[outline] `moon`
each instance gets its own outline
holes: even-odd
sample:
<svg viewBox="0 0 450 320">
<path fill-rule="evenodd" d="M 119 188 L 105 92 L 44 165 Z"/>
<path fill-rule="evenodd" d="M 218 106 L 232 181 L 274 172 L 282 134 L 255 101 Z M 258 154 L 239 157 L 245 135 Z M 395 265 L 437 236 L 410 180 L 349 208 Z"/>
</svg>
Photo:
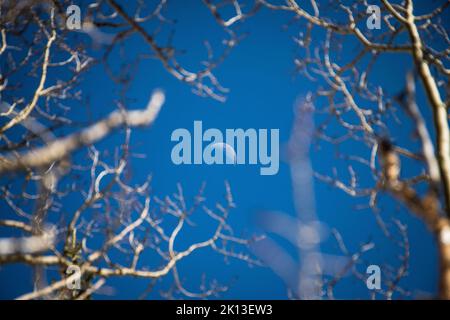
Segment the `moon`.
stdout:
<svg viewBox="0 0 450 320">
<path fill-rule="evenodd" d="M 231 162 L 234 164 L 238 163 L 237 162 L 237 155 L 234 149 L 229 144 L 221 142 L 216 142 L 218 143 L 214 143 L 212 146 L 216 151 L 217 152 L 225 150 L 225 158 L 227 159 L 231 159 Z"/>
</svg>

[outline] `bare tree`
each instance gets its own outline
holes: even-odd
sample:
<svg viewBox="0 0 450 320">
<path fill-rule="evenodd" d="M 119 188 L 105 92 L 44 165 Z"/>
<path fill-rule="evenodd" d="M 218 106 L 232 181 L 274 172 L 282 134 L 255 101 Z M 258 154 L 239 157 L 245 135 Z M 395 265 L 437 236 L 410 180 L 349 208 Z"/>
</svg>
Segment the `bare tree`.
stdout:
<svg viewBox="0 0 450 320">
<path fill-rule="evenodd" d="M 166 297 L 183 296 L 201 298 L 219 294 L 228 288 L 213 280 L 199 284 L 199 289 L 193 290 L 185 286 L 185 277 L 176 265 L 198 250 L 209 248 L 226 258 L 236 258 L 252 264 L 260 263 L 245 253 L 245 248 L 251 240 L 236 237 L 226 219 L 234 206 L 230 185 L 226 182 L 224 203 L 207 204 L 203 185 L 194 199 L 185 199 L 181 183 L 173 195 L 160 197 L 151 189 L 150 176 L 137 184 L 131 178 L 133 154 L 130 138 L 133 128 L 152 125 L 164 103 L 165 94 L 159 89 L 153 91 L 146 107 L 139 110 L 128 110 L 122 96 L 113 111 L 102 119 L 80 124 L 71 117 L 69 103 L 83 98 L 79 88 L 86 71 L 96 64 L 103 64 L 121 92 L 125 92 L 131 79 L 128 75 L 111 73 L 111 53 L 133 34 L 138 34 L 149 50 L 149 56 L 157 59 L 170 75 L 192 87 L 197 94 L 223 101 L 225 92 L 212 72 L 237 42 L 233 33 L 227 33 L 222 56 L 214 57 L 211 46 L 207 46 L 208 58 L 202 70 L 189 71 L 177 61 L 177 51 L 170 43 L 162 45 L 154 39 L 159 27 L 154 30 L 144 29 L 145 22 L 153 21 L 162 26 L 172 23 L 162 15 L 167 1 L 162 0 L 150 6 L 139 0 L 131 13 L 115 1 L 91 1 L 78 32 L 87 34 L 94 45 L 103 49 L 99 59 L 87 41 L 70 41 L 77 33 L 66 28 L 66 11 L 72 1 L 1 1 L 1 60 L 0 88 L 1 98 L 0 148 L 1 202 L 7 211 L 1 213 L 0 264 L 21 263 L 30 266 L 34 272 L 34 289 L 18 299 L 56 298 L 61 299 L 86 299 L 103 287 L 111 277 L 131 277 L 147 279 L 149 286 L 144 296 L 150 292 L 157 280 L 172 275 L 174 285 L 163 293 Z M 209 237 L 199 242 L 189 243 L 179 237 L 181 230 L 192 229 L 197 216 L 202 214 L 210 217 L 210 223 L 216 227 Z M 95 148 L 95 144 L 112 135 L 123 139 L 112 155 L 108 150 Z M 77 210 L 67 212 L 73 197 L 81 197 L 82 201 Z M 155 256 L 150 260 L 142 258 L 149 255 Z M 30 96 L 29 86 L 34 88 Z M 27 85 L 22 84 L 29 77 Z"/>
<path fill-rule="evenodd" d="M 64 273 L 70 262 L 80 266 L 86 285 L 74 298 L 86 298 L 103 285 L 108 277 L 129 275 L 157 279 L 171 272 L 178 293 L 194 297 L 202 297 L 222 290 L 217 286 L 195 293 L 183 288 L 176 266 L 178 260 L 203 247 L 211 247 L 222 254 L 254 262 L 251 258 L 218 246 L 218 242 L 247 245 L 249 240 L 234 238 L 225 219 L 233 203 L 228 185 L 226 205 L 219 205 L 213 210 L 195 199 L 193 208 L 200 208 L 218 222 L 217 230 L 210 239 L 178 251 L 174 249 L 175 238 L 194 210 L 187 207 L 180 187 L 175 195 L 164 200 L 151 199 L 148 182 L 138 186 L 128 185 L 126 177 L 131 155 L 128 141 L 132 127 L 153 124 L 164 101 L 163 92 L 155 90 L 146 109 L 130 111 L 121 100 L 116 109 L 102 120 L 86 125 L 80 130 L 70 118 L 64 101 L 78 99 L 81 95 L 76 89 L 84 72 L 99 62 L 110 71 L 111 52 L 137 34 L 169 74 L 192 87 L 196 94 L 224 101 L 226 92 L 213 72 L 242 38 L 235 28 L 262 10 L 287 12 L 294 18 L 289 27 L 299 29 L 295 42 L 301 52 L 294 62 L 298 72 L 318 86 L 298 107 L 289 143 L 291 175 L 297 214 L 296 221 L 272 216 L 279 226 L 293 224 L 304 230 L 303 234 L 294 228 L 284 235 L 299 247 L 299 254 L 305 260 L 299 265 L 289 264 L 296 274 L 293 286 L 289 275 L 285 279 L 295 298 L 333 297 L 333 287 L 348 271 L 365 282 L 365 277 L 356 267 L 364 253 L 372 248 L 374 243 L 364 243 L 355 253 L 348 250 L 340 233 L 332 231 L 347 262 L 332 270 L 327 265 L 327 255 L 319 251 L 320 228 L 313 204 L 304 202 L 312 197 L 303 195 L 301 190 L 313 183 L 302 168 L 311 166 L 305 145 L 310 144 L 332 154 L 348 169 L 348 173 L 309 171 L 318 179 L 367 202 L 385 235 L 402 249 L 399 267 L 386 269 L 385 288 L 377 292 L 390 299 L 394 293 L 406 294 L 398 282 L 407 274 L 410 247 L 406 225 L 380 211 L 379 201 L 386 196 L 423 220 L 436 239 L 440 263 L 439 298 L 450 299 L 450 154 L 448 80 L 449 40 L 445 14 L 450 2 L 443 0 L 430 12 L 419 14 L 412 0 L 379 2 L 382 28 L 378 31 L 369 30 L 366 25 L 369 2 L 362 0 L 347 4 L 343 1 L 270 1 L 206 0 L 202 2 L 225 32 L 220 55 L 207 43 L 208 58 L 202 70 L 188 70 L 177 60 L 178 52 L 170 42 L 163 44 L 156 40 L 157 29 L 150 31 L 144 25 L 150 20 L 163 25 L 172 23 L 164 15 L 165 0 L 149 8 L 141 0 L 132 11 L 113 0 L 91 2 L 81 30 L 106 49 L 101 59 L 93 58 L 82 41 L 74 48 L 68 40 L 70 31 L 63 28 L 68 1 L 30 1 L 2 1 L 0 53 L 4 61 L 0 81 L 2 123 L 0 128 L 2 156 L 0 160 L 3 200 L 15 214 L 15 218 L 2 219 L 0 225 L 27 233 L 25 237 L 0 239 L 0 263 L 21 262 L 34 266 L 36 289 L 24 298 L 69 296 L 64 284 L 75 278 L 75 274 L 66 279 Z M 387 80 L 372 76 L 380 63 L 389 69 L 389 54 L 410 60 L 410 71 L 400 76 L 404 84 L 402 92 L 390 92 Z M 64 197 L 73 192 L 80 192 L 85 200 L 80 209 L 73 213 L 68 222 L 48 223 L 48 211 L 60 211 Z M 125 132 L 125 140 L 113 161 L 101 160 L 101 153 L 92 145 L 115 131 Z M 149 270 L 138 267 L 141 250 L 154 249 L 166 262 L 161 266 Z M 89 192 L 84 192 L 78 183 L 67 184 L 67 176 L 83 170 L 89 172 Z M 108 252 L 114 248 L 131 257 L 131 264 L 119 266 L 109 258 Z M 404 141 L 395 128 L 404 123 L 412 123 L 416 140 Z M 43 270 L 52 266 L 60 269 L 61 281 L 51 284 L 45 283 Z M 19 85 L 25 74 L 31 75 L 36 89 L 29 97 Z M 96 213 L 101 207 L 106 213 L 98 226 L 82 216 Z M 105 241 L 95 249 L 90 247 L 91 235 L 106 232 Z M 175 228 L 164 229 L 158 220 L 162 216 L 176 219 Z M 126 90 L 129 79 L 110 72 L 111 78 Z M 75 163 L 72 154 L 76 150 L 84 153 L 89 163 Z M 50 82 L 48 75 L 62 67 L 65 71 L 55 84 Z M 415 168 L 418 174 L 408 176 L 400 170 L 402 163 Z M 341 152 L 348 145 L 358 146 L 359 154 Z M 426 104 L 417 98 L 416 87 L 424 89 Z M 136 236 L 141 228 L 148 231 L 143 239 Z M 427 107 L 432 111 L 432 120 L 425 117 Z M 97 264 L 100 260 L 110 266 L 103 269 Z M 150 212 L 154 201 L 159 212 Z"/>
<path fill-rule="evenodd" d="M 439 251 L 440 268 L 439 297 L 450 300 L 450 146 L 448 105 L 449 47 L 448 27 L 445 14 L 450 2 L 440 0 L 430 12 L 419 14 L 412 0 L 394 1 L 382 0 L 378 3 L 333 1 L 282 1 L 256 0 L 254 6 L 291 14 L 293 21 L 285 24 L 298 30 L 298 36 L 294 39 L 300 50 L 300 56 L 294 60 L 298 72 L 308 80 L 317 83 L 317 91 L 308 94 L 305 104 L 295 109 L 302 114 L 294 122 L 293 132 L 289 144 L 291 174 L 298 220 L 280 216 L 271 216 L 269 231 L 281 234 L 299 247 L 301 260 L 311 260 L 311 252 L 319 253 L 311 243 L 306 252 L 300 230 L 294 236 L 292 225 L 310 226 L 316 219 L 310 198 L 298 191 L 310 184 L 307 172 L 310 167 L 305 145 L 311 143 L 329 154 L 336 154 L 342 165 L 348 168 L 347 178 L 334 167 L 333 174 L 314 172 L 316 178 L 341 190 L 352 197 L 367 198 L 368 203 L 386 236 L 403 249 L 400 266 L 396 271 L 388 270 L 387 290 L 378 292 L 390 299 L 395 292 L 403 292 L 399 285 L 400 279 L 407 274 L 409 254 L 407 227 L 397 220 L 385 222 L 377 204 L 380 197 L 389 195 L 413 214 L 421 218 L 435 238 Z M 326 262 L 323 258 L 312 258 L 316 263 L 303 277 L 316 279 L 316 284 L 309 287 L 309 292 L 297 290 L 306 287 L 300 283 L 303 274 L 293 280 L 288 269 L 302 269 L 306 261 L 294 268 L 293 261 L 274 244 L 266 241 L 264 245 L 286 258 L 284 263 L 273 262 L 272 266 L 286 281 L 297 297 L 316 298 L 323 294 L 321 287 L 332 298 L 332 288 L 345 272 L 335 272 L 330 281 L 324 281 Z M 373 76 L 375 68 L 389 69 L 388 55 L 397 55 L 404 59 L 410 58 L 410 72 L 403 74 L 404 88 L 401 92 L 389 92 L 388 75 L 381 81 Z M 336 240 L 349 261 L 343 271 L 352 270 L 355 277 L 365 280 L 364 276 L 353 265 L 361 262 L 360 255 L 374 246 L 373 242 L 363 245 L 360 251 L 353 254 L 348 251 L 340 234 L 335 231 Z M 233 1 L 237 15 L 230 19 L 221 18 L 218 2 L 204 1 L 222 26 L 227 27 L 248 16 L 240 11 L 244 1 Z M 393 128 L 404 122 L 413 123 L 416 142 L 402 141 Z M 375 14 L 374 3 L 380 11 L 380 30 L 370 30 L 367 23 L 370 15 Z M 406 162 L 421 173 L 415 176 L 401 175 L 401 162 Z M 350 154 L 339 151 L 351 144 L 364 147 L 367 151 L 360 154 Z M 316 113 L 316 127 L 308 138 L 308 119 L 311 109 Z M 425 90 L 426 105 L 420 105 L 416 96 L 416 83 Z M 316 225 L 306 242 L 318 236 L 321 227 Z M 425 108 L 431 108 L 433 119 L 424 118 Z M 399 236 L 393 237 L 392 227 Z M 373 183 L 367 184 L 367 175 Z M 270 256 L 265 249 L 263 257 Z M 419 150 L 411 149 L 411 144 Z"/>
<path fill-rule="evenodd" d="M 294 60 L 298 69 L 306 78 L 318 82 L 317 91 L 310 95 L 310 103 L 317 114 L 318 124 L 313 136 L 316 144 L 326 149 L 327 145 L 332 145 L 337 154 L 337 158 L 347 163 L 349 180 L 334 170 L 332 175 L 316 172 L 315 177 L 338 188 L 351 196 L 366 198 L 388 238 L 392 236 L 381 216 L 376 202 L 384 193 L 391 196 L 414 214 L 421 218 L 435 237 L 439 252 L 440 267 L 439 298 L 450 299 L 450 188 L 450 150 L 448 116 L 449 37 L 444 13 L 450 2 L 442 1 L 431 13 L 417 14 L 412 0 L 395 3 L 385 0 L 380 2 L 383 29 L 376 33 L 366 28 L 368 2 L 356 1 L 350 5 L 339 2 L 322 3 L 312 0 L 306 4 L 291 0 L 281 5 L 262 0 L 264 6 L 271 9 L 292 12 L 302 29 L 295 40 L 301 49 L 301 56 Z M 390 67 L 386 61 L 381 59 L 386 55 L 398 55 L 411 58 L 411 72 L 404 75 L 405 83 L 403 92 L 390 93 L 387 81 L 380 81 L 371 76 L 381 62 L 386 70 Z M 399 280 L 406 274 L 408 266 L 409 246 L 405 227 L 397 220 L 394 225 L 400 234 L 400 241 L 396 240 L 405 252 L 401 257 L 401 267 L 389 277 L 388 289 L 384 293 L 389 299 L 396 290 Z M 417 139 L 413 144 L 419 150 L 410 150 L 412 144 L 400 139 L 393 128 L 406 121 L 412 121 Z M 411 160 L 420 170 L 420 174 L 415 176 L 401 175 L 401 162 Z M 368 150 L 359 154 L 341 153 L 340 148 L 350 144 L 363 146 Z M 419 105 L 415 92 L 416 81 L 425 90 L 427 105 Z M 433 118 L 430 122 L 422 116 L 427 106 L 432 110 Z M 338 237 L 344 253 L 348 253 L 343 244 L 342 239 Z M 370 176 L 373 182 L 369 185 L 364 177 Z"/>
</svg>

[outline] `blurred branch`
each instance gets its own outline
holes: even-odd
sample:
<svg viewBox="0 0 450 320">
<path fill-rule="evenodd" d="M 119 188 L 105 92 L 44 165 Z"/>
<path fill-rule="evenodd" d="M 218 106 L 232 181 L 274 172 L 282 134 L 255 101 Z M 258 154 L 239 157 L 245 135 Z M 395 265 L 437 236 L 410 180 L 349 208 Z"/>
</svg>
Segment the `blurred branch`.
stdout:
<svg viewBox="0 0 450 320">
<path fill-rule="evenodd" d="M 24 170 L 30 168 L 42 167 L 50 165 L 54 162 L 62 159 L 77 149 L 90 145 L 102 139 L 112 131 L 123 126 L 127 126 L 131 127 L 148 125 L 153 123 L 157 116 L 164 101 L 164 94 L 160 91 L 155 91 L 152 95 L 146 109 L 142 110 L 125 111 L 121 110 L 112 112 L 108 117 L 82 130 L 81 132 L 72 134 L 64 138 L 60 138 L 47 144 L 46 146 L 36 149 L 27 151 L 26 153 L 19 155 L 14 154 L 0 158 L 0 174 L 13 171 Z"/>
</svg>

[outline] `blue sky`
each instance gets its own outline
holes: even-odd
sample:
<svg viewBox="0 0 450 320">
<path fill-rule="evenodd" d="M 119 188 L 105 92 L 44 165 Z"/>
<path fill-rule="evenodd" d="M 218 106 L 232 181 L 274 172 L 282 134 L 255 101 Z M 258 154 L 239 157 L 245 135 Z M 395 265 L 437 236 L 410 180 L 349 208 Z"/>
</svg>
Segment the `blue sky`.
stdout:
<svg viewBox="0 0 450 320">
<path fill-rule="evenodd" d="M 206 194 L 211 204 L 223 198 L 225 180 L 229 181 L 237 207 L 231 214 L 230 223 L 238 234 L 249 236 L 262 233 L 255 223 L 255 216 L 259 211 L 270 210 L 281 211 L 295 215 L 288 164 L 281 160 L 278 175 L 261 177 L 258 166 L 175 166 L 169 157 L 174 143 L 170 141 L 171 132 L 178 128 L 192 129 L 194 120 L 202 120 L 204 128 L 217 128 L 223 130 L 227 128 L 276 128 L 280 130 L 281 153 L 289 137 L 293 119 L 293 107 L 297 97 L 305 96 L 308 91 L 314 91 L 317 85 L 295 73 L 294 59 L 298 50 L 292 38 L 299 29 L 295 25 L 287 29 L 282 27 L 292 18 L 289 14 L 264 9 L 241 26 L 238 33 L 249 33 L 217 69 L 215 74 L 223 86 L 230 89 L 225 103 L 193 94 L 190 87 L 178 81 L 166 72 L 158 61 L 151 59 L 141 61 L 125 97 L 130 98 L 127 106 L 131 109 L 144 106 L 154 88 L 162 88 L 166 94 L 166 101 L 156 122 L 151 128 L 133 130 L 132 136 L 133 152 L 146 154 L 146 159 L 134 159 L 132 174 L 135 181 L 141 181 L 148 173 L 153 175 L 152 188 L 159 197 L 176 191 L 176 184 L 181 183 L 188 198 L 195 195 L 202 182 L 207 182 Z M 232 259 L 226 264 L 221 256 L 206 250 L 182 262 L 178 267 L 187 287 L 193 290 L 199 286 L 202 273 L 231 287 L 220 297 L 234 299 L 282 299 L 287 297 L 287 291 L 281 279 L 267 267 L 249 267 L 246 263 Z M 395 260 L 399 252 L 382 235 L 370 210 L 355 210 L 357 204 L 365 204 L 364 199 L 353 199 L 338 190 L 316 181 L 315 188 L 317 215 L 327 225 L 340 231 L 350 250 L 356 250 L 360 244 L 371 239 L 377 243 L 377 248 L 366 257 L 368 264 L 381 264 Z M 225 35 L 204 5 L 196 1 L 169 1 L 166 17 L 177 19 L 173 41 L 175 47 L 186 50 L 179 60 L 187 68 L 197 69 L 200 61 L 207 56 L 203 42 L 206 38 L 218 48 Z M 421 222 L 386 200 L 386 216 L 392 214 L 408 225 L 411 244 L 410 273 L 402 282 L 403 286 L 412 290 L 416 294 L 436 292 L 437 269 L 435 248 L 431 237 Z M 118 97 L 118 90 L 105 74 L 103 66 L 99 65 L 86 74 L 81 87 L 85 99 L 89 97 L 91 119 L 98 119 L 115 108 L 114 102 Z M 403 75 L 411 67 L 411 61 L 402 56 L 391 55 L 375 71 L 374 79 L 379 78 L 387 92 L 397 92 L 404 81 Z M 12 298 L 30 289 L 29 271 L 19 266 L 12 265 L 0 270 L 0 298 Z M 115 298 L 136 298 L 148 283 L 144 279 L 112 279 L 111 283 L 116 289 Z M 336 288 L 337 298 L 367 298 L 369 293 L 358 280 L 348 276 Z M 313 168 L 321 172 L 328 172 L 336 164 L 331 152 L 312 153 Z M 126 41 L 125 56 L 129 59 L 149 49 L 137 35 Z M 202 213 L 192 219 L 201 226 L 186 236 L 187 240 L 208 233 Z M 124 137 L 120 133 L 99 144 L 98 148 L 113 149 Z M 391 133 L 408 143 L 411 134 L 409 129 L 398 125 Z M 322 244 L 323 252 L 339 254 L 335 243 L 329 239 Z M 85 109 L 76 103 L 75 117 L 86 117 Z M 118 70 L 122 62 L 116 52 L 112 68 Z M 282 239 L 275 239 L 290 252 L 295 253 L 292 247 Z M 171 277 L 157 285 L 157 289 L 163 289 L 170 285 Z M 158 299 L 158 291 L 148 297 Z M 418 100 L 423 102 L 423 92 Z M 431 114 L 425 112 L 428 121 Z M 108 296 L 97 295 L 100 299 Z"/>
</svg>

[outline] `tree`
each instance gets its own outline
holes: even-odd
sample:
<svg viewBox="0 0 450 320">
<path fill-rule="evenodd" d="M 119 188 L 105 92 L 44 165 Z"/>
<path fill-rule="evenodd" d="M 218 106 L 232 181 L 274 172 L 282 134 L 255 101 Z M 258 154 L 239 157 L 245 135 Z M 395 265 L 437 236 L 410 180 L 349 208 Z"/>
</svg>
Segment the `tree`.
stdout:
<svg viewBox="0 0 450 320">
<path fill-rule="evenodd" d="M 130 275 L 147 278 L 158 278 L 172 272 L 177 294 L 195 297 L 203 297 L 220 292 L 223 288 L 215 285 L 198 293 L 187 291 L 181 283 L 176 264 L 195 250 L 210 246 L 221 254 L 256 263 L 260 262 L 230 249 L 229 244 L 255 244 L 255 252 L 276 271 L 276 265 L 270 263 L 255 243 L 234 237 L 225 219 L 233 205 L 230 189 L 226 184 L 226 205 L 216 205 L 215 211 L 203 205 L 202 191 L 191 209 L 187 207 L 181 187 L 173 197 L 150 200 L 149 181 L 137 187 L 126 183 L 131 155 L 129 139 L 133 127 L 153 124 L 164 101 L 164 93 L 154 91 L 147 107 L 142 110 L 127 110 L 124 98 L 117 103 L 117 109 L 101 120 L 77 129 L 75 121 L 67 117 L 66 101 L 81 98 L 76 89 L 84 73 L 95 64 L 103 63 L 108 71 L 114 49 L 137 35 L 171 76 L 191 87 L 196 94 L 221 101 L 225 101 L 226 93 L 213 72 L 243 38 L 238 27 L 262 10 L 289 13 L 294 20 L 285 22 L 299 32 L 294 41 L 300 52 L 293 62 L 299 74 L 318 86 L 299 102 L 289 144 L 291 176 L 298 219 L 293 221 L 281 216 L 269 216 L 269 221 L 281 221 L 280 225 L 298 225 L 307 229 L 306 245 L 298 243 L 302 264 L 298 266 L 300 286 L 285 279 L 294 298 L 333 297 L 333 288 L 349 269 L 358 279 L 367 280 L 355 267 L 363 254 L 374 246 L 372 242 L 364 243 L 357 252 L 350 252 L 344 243 L 344 236 L 335 230 L 334 235 L 348 263 L 327 277 L 324 266 L 319 263 L 325 255 L 320 252 L 320 228 L 310 199 L 314 196 L 303 191 L 311 187 L 312 176 L 368 203 L 386 237 L 403 250 L 400 266 L 385 279 L 387 287 L 377 292 L 388 298 L 403 290 L 399 283 L 408 271 L 409 244 L 406 225 L 380 211 L 379 203 L 388 197 L 391 205 L 400 205 L 423 221 L 435 238 L 439 253 L 439 299 L 450 299 L 450 155 L 448 80 L 449 37 L 445 24 L 449 1 L 442 1 L 430 12 L 420 13 L 413 0 L 395 1 L 382 0 L 377 7 L 363 1 L 308 1 L 219 1 L 203 0 L 204 5 L 226 35 L 218 56 L 207 42 L 208 59 L 200 70 L 185 69 L 178 59 L 178 50 L 169 42 L 163 46 L 158 39 L 158 27 L 150 31 L 147 23 L 166 24 L 171 23 L 163 14 L 167 2 L 163 0 L 149 8 L 141 2 L 128 7 L 115 0 L 90 2 L 80 31 L 88 35 L 103 50 L 100 56 L 95 55 L 82 41 L 69 41 L 74 35 L 65 25 L 67 17 L 77 11 L 66 12 L 70 1 L 31 1 L 4 1 L 1 8 L 2 68 L 0 86 L 2 96 L 1 149 L 0 169 L 4 201 L 17 216 L 0 220 L 0 225 L 28 233 L 25 237 L 3 238 L 0 242 L 0 263 L 21 262 L 34 267 L 36 289 L 24 298 L 57 297 L 87 298 L 110 277 Z M 201 209 L 219 223 L 216 231 L 207 241 L 190 245 L 183 251 L 174 251 L 173 242 L 195 208 Z M 390 92 L 387 78 L 374 77 L 375 68 L 389 69 L 389 55 L 400 55 L 410 63 L 410 71 L 401 76 L 405 84 L 400 92 Z M 347 177 L 333 169 L 331 174 L 314 171 L 307 148 L 310 144 L 328 155 L 333 154 L 348 170 Z M 68 193 L 81 193 L 85 202 L 67 221 L 49 221 L 49 211 L 69 200 Z M 126 138 L 113 161 L 102 160 L 102 153 L 93 145 L 116 131 L 123 132 Z M 167 263 L 149 271 L 138 267 L 139 256 L 143 249 L 155 250 Z M 77 278 L 75 274 L 65 278 L 67 267 L 73 264 L 79 267 L 85 281 L 82 291 L 66 291 L 66 283 Z M 108 251 L 114 248 L 122 250 L 127 240 L 127 247 L 123 251 L 130 259 L 131 265 L 119 266 L 109 259 Z M 407 141 L 392 128 L 407 122 L 412 124 L 416 141 Z M 51 284 L 44 283 L 42 271 L 51 266 L 59 268 L 61 281 Z M 109 217 L 97 225 L 81 217 L 94 214 L 100 204 Z M 125 91 L 132 76 L 126 71 L 119 75 L 109 71 L 111 78 Z M 33 94 L 28 94 L 20 85 L 25 73 L 33 76 Z M 83 191 L 77 178 L 79 170 L 87 173 L 89 184 L 88 193 Z M 99 247 L 92 249 L 85 244 L 96 234 L 106 234 Z M 175 219 L 175 228 L 162 229 L 158 219 L 163 216 Z M 403 163 L 420 173 L 407 176 L 401 169 Z M 149 205 L 153 201 L 158 204 L 159 214 L 149 212 Z M 288 230 L 272 230 L 288 238 L 293 239 Z M 62 68 L 53 81 L 49 75 Z M 298 174 L 306 167 L 310 176 Z M 101 260 L 109 266 L 104 268 L 96 264 Z M 357 154 L 344 151 L 350 145 Z M 73 154 L 85 154 L 84 162 Z M 137 232 L 143 226 L 152 232 Z M 124 70 L 134 69 L 131 62 Z M 126 208 L 133 208 L 134 218 Z M 428 108 L 433 116 L 427 118 Z"/>
<path fill-rule="evenodd" d="M 197 291 L 187 289 L 176 265 L 198 250 L 209 248 L 226 258 L 236 258 L 255 265 L 259 263 L 235 247 L 246 246 L 252 240 L 237 238 L 226 221 L 234 205 L 230 186 L 226 182 L 224 203 L 207 204 L 203 184 L 194 200 L 186 200 L 180 183 L 175 194 L 161 198 L 151 189 L 151 176 L 137 185 L 130 179 L 133 155 L 130 139 L 133 128 L 152 125 L 164 103 L 165 93 L 158 89 L 153 92 L 147 106 L 140 110 L 127 110 L 125 100 L 117 102 L 116 109 L 100 120 L 80 124 L 70 116 L 69 102 L 78 100 L 83 96 L 78 87 L 84 81 L 83 76 L 93 65 L 104 64 L 107 69 L 112 51 L 133 34 L 139 35 L 169 74 L 190 86 L 199 94 L 221 100 L 223 90 L 213 75 L 213 70 L 233 46 L 232 39 L 225 45 L 223 57 L 212 58 L 202 70 L 188 71 L 177 62 L 174 47 L 157 44 L 153 33 L 141 25 L 146 22 L 169 23 L 161 13 L 167 1 L 161 1 L 150 8 L 140 1 L 132 10 L 126 10 L 117 1 L 91 2 L 85 16 L 79 17 L 81 10 L 67 1 L 2 1 L 1 8 L 2 69 L 0 78 L 2 99 L 0 132 L 1 150 L 0 166 L 2 203 L 9 208 L 0 218 L 3 236 L 0 240 L 0 264 L 20 263 L 30 266 L 34 274 L 34 290 L 17 298 L 22 299 L 50 298 L 87 299 L 113 277 L 136 277 L 149 280 L 149 292 L 157 279 L 172 275 L 173 285 L 163 294 L 167 297 L 180 296 L 202 298 L 218 294 L 228 288 L 213 281 L 203 283 Z M 211 235 L 202 241 L 189 243 L 185 238 L 179 240 L 181 231 L 192 226 L 192 220 L 198 214 L 206 214 L 216 226 Z M 112 155 L 106 148 L 98 148 L 94 145 L 107 137 L 118 134 L 124 138 Z M 127 74 L 110 74 L 122 92 L 127 91 Z M 80 25 L 79 32 L 89 35 L 94 45 L 94 50 L 72 31 Z M 82 202 L 74 212 L 66 212 L 65 207 L 80 197 Z M 155 256 L 150 263 L 140 258 L 149 252 Z M 96 55 L 95 45 L 102 49 L 102 55 Z M 56 273 L 50 282 L 47 277 L 51 271 Z M 27 75 L 31 81 L 24 85 Z M 132 69 L 131 63 L 124 70 Z"/>
<path fill-rule="evenodd" d="M 303 113 L 313 111 L 318 113 L 316 128 L 311 134 L 315 144 L 324 149 L 331 144 L 337 152 L 337 159 L 344 160 L 348 167 L 349 182 L 335 171 L 332 175 L 314 172 L 315 177 L 340 189 L 352 197 L 362 197 L 367 199 L 387 237 L 394 238 L 381 216 L 378 201 L 384 194 L 389 195 L 413 214 L 421 218 L 435 237 L 439 253 L 439 298 L 450 299 L 450 149 L 448 115 L 448 65 L 449 42 L 444 13 L 450 2 L 444 1 L 431 12 L 423 14 L 417 13 L 413 1 L 394 2 L 382 0 L 379 19 L 384 23 L 380 31 L 367 29 L 376 12 L 366 1 L 357 1 L 346 6 L 343 1 L 322 3 L 313 0 L 306 4 L 293 0 L 280 4 L 262 0 L 262 5 L 273 10 L 291 12 L 299 22 L 300 27 L 299 37 L 295 40 L 301 49 L 301 54 L 295 61 L 298 70 L 307 78 L 318 83 L 316 92 L 310 93 L 307 97 Z M 389 55 L 403 55 L 405 59 L 410 58 L 410 73 L 404 75 L 405 82 L 402 92 L 391 93 L 387 84 L 388 75 L 382 80 L 372 76 L 376 67 L 387 69 L 389 63 L 384 57 Z M 394 225 L 400 232 L 400 239 L 393 240 L 404 249 L 401 266 L 389 279 L 387 289 L 382 293 L 389 299 L 395 291 L 400 291 L 398 283 L 408 270 L 409 244 L 405 233 L 407 228 L 396 220 Z M 399 125 L 400 121 L 407 122 L 409 117 L 417 140 L 413 145 L 398 136 L 394 136 L 392 128 Z M 343 253 L 351 257 L 351 263 L 344 268 L 353 270 L 356 276 L 365 280 L 352 266 L 367 249 L 367 244 L 362 246 L 362 251 L 351 255 L 344 245 L 341 236 L 336 234 Z M 412 176 L 401 175 L 401 163 L 412 159 L 412 166 L 420 168 L 420 174 Z M 358 151 L 361 144 L 367 150 L 357 154 L 340 152 L 350 143 Z M 416 84 L 425 90 L 426 103 L 419 102 L 416 95 Z M 328 295 L 332 298 L 332 288 L 343 274 L 339 273 L 328 282 Z M 433 118 L 429 121 L 423 115 L 426 107 L 432 110 Z M 371 176 L 372 182 L 368 184 L 364 176 Z M 291 168 L 295 172 L 295 157 Z M 315 272 L 315 276 L 321 276 L 321 270 Z M 411 148 L 421 148 L 414 152 Z"/>
</svg>

